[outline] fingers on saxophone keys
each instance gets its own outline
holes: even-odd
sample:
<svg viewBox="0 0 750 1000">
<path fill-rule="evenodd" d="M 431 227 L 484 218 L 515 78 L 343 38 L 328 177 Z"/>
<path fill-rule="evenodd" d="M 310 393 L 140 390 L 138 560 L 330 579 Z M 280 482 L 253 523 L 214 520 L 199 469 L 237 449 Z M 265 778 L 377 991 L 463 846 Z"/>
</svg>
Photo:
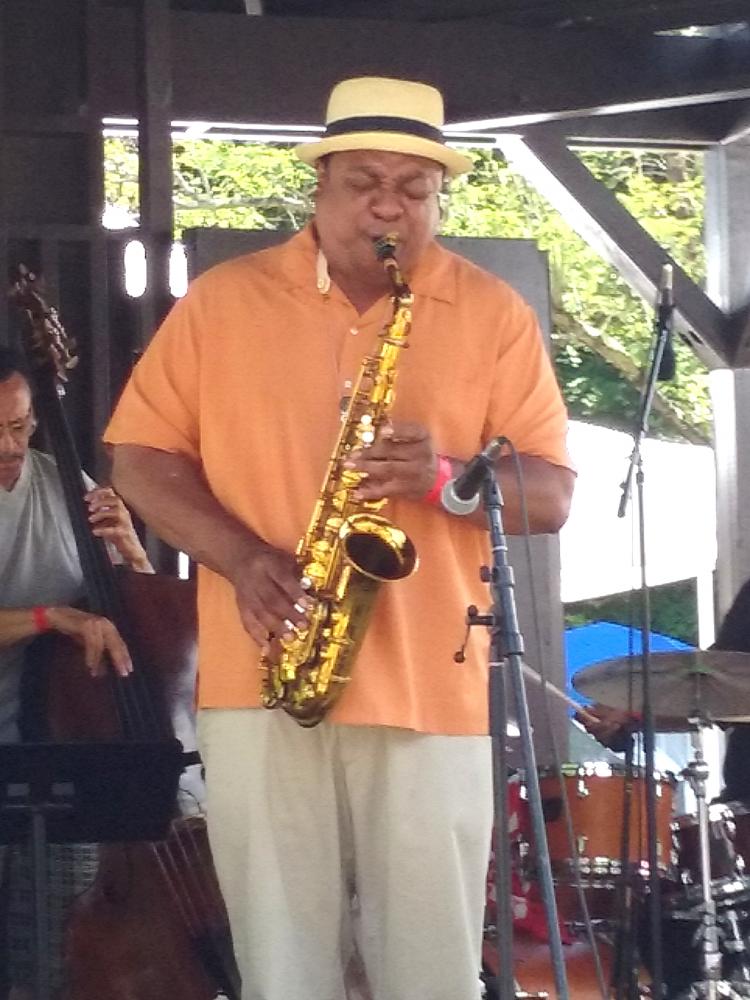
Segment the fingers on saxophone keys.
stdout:
<svg viewBox="0 0 750 1000">
<path fill-rule="evenodd" d="M 295 605 L 300 617 L 296 621 L 289 618 L 284 618 L 282 624 L 281 639 L 287 641 L 292 639 L 297 636 L 309 626 L 306 609 Z"/>
<path fill-rule="evenodd" d="M 271 645 L 275 637 L 274 632 L 268 632 L 266 637 L 260 644 L 260 651 L 263 658 L 269 657 L 271 650 Z"/>
</svg>

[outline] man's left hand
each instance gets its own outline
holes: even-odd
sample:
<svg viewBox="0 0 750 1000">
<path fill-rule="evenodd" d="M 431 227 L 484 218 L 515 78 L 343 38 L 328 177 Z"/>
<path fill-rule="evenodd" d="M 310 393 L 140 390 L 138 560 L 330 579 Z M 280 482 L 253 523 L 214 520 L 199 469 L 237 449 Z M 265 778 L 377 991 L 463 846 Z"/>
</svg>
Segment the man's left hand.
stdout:
<svg viewBox="0 0 750 1000">
<path fill-rule="evenodd" d="M 84 496 L 89 509 L 89 521 L 92 526 L 92 533 L 112 544 L 121 556 L 126 565 L 139 572 L 153 572 L 144 549 L 134 528 L 129 511 L 122 500 L 111 487 L 97 487 Z"/>
<path fill-rule="evenodd" d="M 420 424 L 404 421 L 395 421 L 384 424 L 371 446 L 353 451 L 344 466 L 364 475 L 354 495 L 358 499 L 375 501 L 390 497 L 401 496 L 413 499 L 421 499 L 429 492 L 435 481 L 438 462 L 429 431 Z"/>
</svg>

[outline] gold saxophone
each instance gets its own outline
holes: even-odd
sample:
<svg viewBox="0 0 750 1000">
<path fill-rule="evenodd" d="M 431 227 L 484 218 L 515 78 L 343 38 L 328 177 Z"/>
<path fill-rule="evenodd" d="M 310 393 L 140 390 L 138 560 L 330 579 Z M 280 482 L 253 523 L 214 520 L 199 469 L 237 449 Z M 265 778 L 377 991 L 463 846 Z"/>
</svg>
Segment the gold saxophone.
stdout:
<svg viewBox="0 0 750 1000">
<path fill-rule="evenodd" d="M 389 234 L 375 242 L 375 251 L 393 285 L 393 317 L 381 332 L 379 352 L 365 358 L 359 372 L 308 530 L 297 545 L 296 556 L 303 586 L 314 599 L 308 625 L 261 658 L 263 705 L 268 708 L 281 707 L 304 727 L 316 726 L 339 697 L 348 681 L 371 614 L 380 584 L 405 578 L 415 570 L 418 561 L 413 543 L 403 531 L 376 513 L 386 501 L 360 501 L 352 497 L 363 476 L 343 466 L 351 451 L 371 445 L 393 406 L 397 360 L 406 343 L 411 324 L 412 293 L 402 277 L 395 255 L 397 237 Z"/>
</svg>

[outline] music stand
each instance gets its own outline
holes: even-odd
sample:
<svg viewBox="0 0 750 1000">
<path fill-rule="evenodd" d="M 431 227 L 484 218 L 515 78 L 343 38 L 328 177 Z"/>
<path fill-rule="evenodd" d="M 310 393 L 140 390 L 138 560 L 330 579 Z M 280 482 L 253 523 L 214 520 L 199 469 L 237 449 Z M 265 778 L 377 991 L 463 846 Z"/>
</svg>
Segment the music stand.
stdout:
<svg viewBox="0 0 750 1000">
<path fill-rule="evenodd" d="M 31 743 L 0 745 L 0 844 L 28 843 L 31 855 L 34 904 L 36 1000 L 51 1000 L 47 892 L 48 888 L 47 845 L 51 843 L 91 843 L 163 840 L 173 817 L 179 777 L 184 765 L 181 742 L 174 740 L 130 742 Z"/>
</svg>

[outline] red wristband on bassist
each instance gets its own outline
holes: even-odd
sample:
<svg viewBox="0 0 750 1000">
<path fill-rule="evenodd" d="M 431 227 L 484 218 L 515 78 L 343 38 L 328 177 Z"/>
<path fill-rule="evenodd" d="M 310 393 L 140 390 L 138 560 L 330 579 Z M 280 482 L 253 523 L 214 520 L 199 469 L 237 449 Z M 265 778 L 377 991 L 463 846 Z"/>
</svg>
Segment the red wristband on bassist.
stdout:
<svg viewBox="0 0 750 1000">
<path fill-rule="evenodd" d="M 33 622 L 36 630 L 39 633 L 50 631 L 53 627 L 49 620 L 47 612 L 47 607 L 43 606 L 36 606 L 31 609 Z"/>
<path fill-rule="evenodd" d="M 437 470 L 433 485 L 428 493 L 423 497 L 423 501 L 436 506 L 440 506 L 442 491 L 444 486 L 452 477 L 452 468 L 450 460 L 441 454 L 438 458 Z"/>
</svg>

